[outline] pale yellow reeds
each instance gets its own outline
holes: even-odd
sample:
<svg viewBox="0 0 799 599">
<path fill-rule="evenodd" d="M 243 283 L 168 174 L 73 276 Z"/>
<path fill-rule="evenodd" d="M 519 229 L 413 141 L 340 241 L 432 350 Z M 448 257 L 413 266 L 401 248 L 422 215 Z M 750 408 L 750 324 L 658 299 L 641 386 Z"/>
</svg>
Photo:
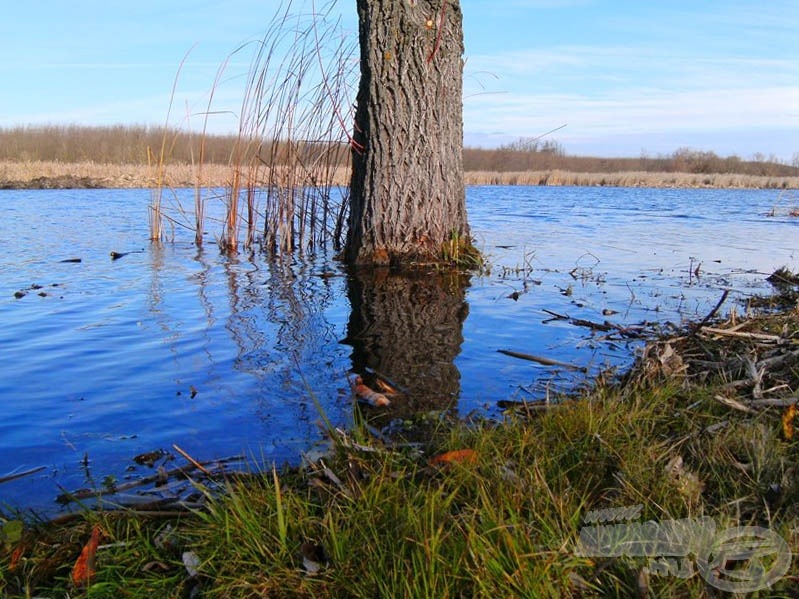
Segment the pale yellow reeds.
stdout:
<svg viewBox="0 0 799 599">
<path fill-rule="evenodd" d="M 501 172 L 493 171 L 470 171 L 465 174 L 466 185 L 514 185 L 587 186 L 649 187 L 654 188 L 740 188 L 763 189 L 799 189 L 799 177 L 758 176 L 729 173 L 719 174 L 706 174 L 650 172 L 583 173 L 558 170 L 538 171 Z"/>
<path fill-rule="evenodd" d="M 466 185 L 551 185 L 683 188 L 799 189 L 799 177 L 784 177 L 731 174 L 652 173 L 646 172 L 584 173 L 554 170 L 544 171 L 499 172 L 495 171 L 470 171 L 465 173 Z M 2 161 L 0 165 L 0 184 L 15 183 L 21 185 L 41 177 L 50 178 L 69 177 L 88 178 L 107 188 L 150 188 L 156 185 L 152 170 L 147 165 L 86 162 L 71 163 L 44 161 L 20 162 Z M 195 187 L 199 170 L 190 164 L 171 163 L 166 166 L 165 183 L 167 187 Z M 232 169 L 229 165 L 206 163 L 202 168 L 200 185 L 204 187 L 226 187 L 232 182 Z M 332 180 L 334 185 L 344 186 L 349 184 L 349 167 L 340 166 L 333 168 Z M 275 178 L 280 178 L 280 173 L 275 172 Z"/>
<path fill-rule="evenodd" d="M 5 161 L 0 163 L 0 184 L 16 184 L 20 186 L 40 178 L 55 179 L 69 177 L 80 179 L 89 179 L 103 187 L 114 188 L 148 188 L 155 187 L 157 183 L 153 169 L 145 164 L 115 164 L 91 162 L 90 161 L 71 163 L 47 161 L 15 162 Z M 196 179 L 196 168 L 189 164 L 171 163 L 165 168 L 165 185 L 169 187 L 193 187 Z M 225 165 L 206 165 L 207 171 L 203 173 L 205 186 L 223 186 L 228 176 L 229 168 Z"/>
</svg>

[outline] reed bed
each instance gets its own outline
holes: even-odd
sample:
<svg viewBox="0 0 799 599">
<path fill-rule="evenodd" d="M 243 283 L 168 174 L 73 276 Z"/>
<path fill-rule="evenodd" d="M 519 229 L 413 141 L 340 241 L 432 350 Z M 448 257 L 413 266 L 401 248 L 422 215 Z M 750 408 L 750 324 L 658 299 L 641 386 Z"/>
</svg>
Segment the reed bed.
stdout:
<svg viewBox="0 0 799 599">
<path fill-rule="evenodd" d="M 542 171 L 499 172 L 495 171 L 468 171 L 465 176 L 467 185 L 514 185 L 587 186 L 607 186 L 661 188 L 740 188 L 763 189 L 799 189 L 799 176 L 790 177 L 761 176 L 730 173 L 702 174 L 659 172 L 625 172 L 603 173 L 570 172 L 558 170 Z"/>
<path fill-rule="evenodd" d="M 555 170 L 547 171 L 503 172 L 495 171 L 467 171 L 464 178 L 467 185 L 549 185 L 675 188 L 788 189 L 799 189 L 799 177 L 782 177 L 747 175 L 733 173 L 704 175 L 685 173 L 620 172 L 616 173 L 579 173 Z M 70 163 L 51 161 L 38 161 L 24 162 L 0 161 L 0 187 L 28 187 L 33 181 L 50 180 L 87 180 L 95 183 L 95 187 L 116 188 L 153 188 L 157 182 L 151 168 L 143 164 L 119 164 L 88 161 Z M 224 188 L 232 178 L 230 164 L 204 163 L 201 169 L 189 163 L 171 162 L 165 168 L 163 186 L 175 188 L 192 188 L 198 186 L 212 188 Z M 344 187 L 349 184 L 350 171 L 347 165 L 330 165 L 329 180 L 331 185 Z M 264 180 L 277 181 L 286 174 L 272 173 L 265 167 L 260 173 Z"/>
<path fill-rule="evenodd" d="M 86 161 L 71 163 L 52 161 L 10 162 L 0 162 L 0 184 L 9 187 L 29 187 L 33 182 L 47 183 L 43 180 L 59 181 L 81 180 L 94 182 L 96 187 L 117 188 L 151 188 L 157 186 L 157 179 L 151 168 L 146 164 L 129 164 L 101 163 Z M 180 163 L 169 163 L 165 169 L 163 184 L 168 187 L 193 187 L 197 181 L 196 167 L 190 164 Z M 229 166 L 224 164 L 206 164 L 200 181 L 203 186 L 223 186 L 228 177 Z"/>
<path fill-rule="evenodd" d="M 174 144 L 165 137 L 159 153 L 150 160 L 157 172 L 150 214 L 151 240 L 164 240 L 163 218 L 195 230 L 196 245 L 202 245 L 206 201 L 218 198 L 218 190 L 204 191 L 210 168 L 205 164 L 204 147 L 209 120 L 216 112 L 213 100 L 219 86 L 232 77 L 227 71 L 231 59 L 250 52 L 250 65 L 246 74 L 241 107 L 237 114 L 238 130 L 231 140 L 227 172 L 213 182 L 224 187 L 225 214 L 218 242 L 223 251 L 234 252 L 257 245 L 270 253 L 289 253 L 297 249 L 305 250 L 332 241 L 336 249 L 341 245 L 348 206 L 348 195 L 332 189 L 345 186 L 349 177 L 342 174 L 349 162 L 348 140 L 357 70 L 357 41 L 341 31 L 337 20 L 329 18 L 331 5 L 318 7 L 310 14 L 294 11 L 290 0 L 280 6 L 261 39 L 237 48 L 220 66 L 210 94 L 199 137 L 198 155 L 193 159 L 195 196 L 192 210 L 181 205 L 173 193 L 171 203 L 164 206 L 165 168 L 170 162 Z"/>
<path fill-rule="evenodd" d="M 177 163 L 193 163 L 200 157 L 204 164 L 227 164 L 239 139 L 237 135 L 206 134 L 171 128 L 136 125 L 93 126 L 77 125 L 42 125 L 0 128 L 0 161 L 81 163 L 90 162 L 101 164 L 140 164 L 147 161 L 147 154 L 160 147 L 165 136 L 170 142 L 170 159 Z M 723 173 L 775 177 L 799 177 L 799 164 L 796 160 L 789 164 L 773 156 L 756 155 L 749 160 L 734 156 L 721 157 L 713 153 L 681 148 L 668 155 L 629 157 L 592 157 L 567 154 L 557 142 L 542 142 L 537 138 L 531 141 L 523 139 L 497 148 L 463 148 L 464 169 L 469 172 L 545 172 L 558 171 L 574 173 L 629 173 L 633 172 L 710 174 Z M 346 166 L 348 161 L 345 155 L 339 166 Z M 285 148 L 275 150 L 285 156 Z"/>
</svg>

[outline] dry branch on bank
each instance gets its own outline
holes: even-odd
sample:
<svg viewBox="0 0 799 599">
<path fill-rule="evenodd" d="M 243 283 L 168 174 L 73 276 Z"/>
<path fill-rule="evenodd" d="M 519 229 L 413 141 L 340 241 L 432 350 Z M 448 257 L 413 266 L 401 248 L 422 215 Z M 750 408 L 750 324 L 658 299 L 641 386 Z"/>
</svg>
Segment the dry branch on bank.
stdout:
<svg viewBox="0 0 799 599">
<path fill-rule="evenodd" d="M 735 316 L 712 326 L 701 326 L 688 334 L 660 340 L 647 345 L 636 368 L 631 375 L 635 379 L 679 378 L 686 387 L 716 385 L 719 391 L 713 395 L 717 401 L 732 409 L 749 413 L 771 407 L 783 407 L 795 404 L 799 397 L 799 314 L 794 310 L 778 313 L 757 315 L 741 320 Z"/>
</svg>

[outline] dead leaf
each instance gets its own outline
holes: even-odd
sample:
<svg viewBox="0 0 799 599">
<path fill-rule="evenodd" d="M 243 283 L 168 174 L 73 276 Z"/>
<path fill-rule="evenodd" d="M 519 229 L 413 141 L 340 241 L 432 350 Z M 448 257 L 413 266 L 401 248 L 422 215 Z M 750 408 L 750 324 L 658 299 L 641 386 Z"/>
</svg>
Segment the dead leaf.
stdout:
<svg viewBox="0 0 799 599">
<path fill-rule="evenodd" d="M 384 407 L 390 405 L 390 401 L 384 394 L 376 392 L 364 384 L 361 377 L 358 375 L 355 379 L 355 384 L 353 388 L 356 398 L 360 401 L 374 407 Z"/>
<path fill-rule="evenodd" d="M 151 561 L 142 566 L 142 570 L 146 572 L 166 572 L 170 570 L 170 566 L 160 561 Z"/>
<path fill-rule="evenodd" d="M 392 385 L 380 378 L 376 378 L 375 383 L 381 392 L 387 395 L 396 395 L 398 392 Z"/>
<path fill-rule="evenodd" d="M 793 422 L 796 417 L 797 412 L 796 408 L 796 404 L 791 404 L 785 411 L 782 417 L 783 434 L 786 440 L 791 440 L 794 435 L 794 429 Z"/>
<path fill-rule="evenodd" d="M 704 489 L 704 484 L 695 473 L 686 468 L 682 457 L 678 455 L 670 460 L 666 466 L 665 471 L 677 488 L 690 502 L 694 503 L 699 500 Z"/>
<path fill-rule="evenodd" d="M 686 367 L 681 357 L 667 341 L 657 356 L 660 364 L 662 374 L 669 377 L 685 374 Z"/>
<path fill-rule="evenodd" d="M 477 452 L 472 449 L 463 449 L 459 450 L 454 450 L 443 453 L 433 457 L 428 462 L 430 466 L 441 465 L 446 465 L 454 463 L 458 463 L 475 464 L 477 461 Z"/>
<path fill-rule="evenodd" d="M 95 574 L 96 552 L 104 533 L 99 525 L 95 525 L 92 531 L 90 539 L 83 548 L 80 555 L 73 567 L 71 577 L 74 584 L 79 587 L 88 585 L 91 579 Z"/>
<path fill-rule="evenodd" d="M 8 568 L 9 572 L 13 572 L 18 566 L 20 561 L 24 554 L 26 549 L 24 545 L 20 544 L 12 551 L 9 562 Z"/>
</svg>

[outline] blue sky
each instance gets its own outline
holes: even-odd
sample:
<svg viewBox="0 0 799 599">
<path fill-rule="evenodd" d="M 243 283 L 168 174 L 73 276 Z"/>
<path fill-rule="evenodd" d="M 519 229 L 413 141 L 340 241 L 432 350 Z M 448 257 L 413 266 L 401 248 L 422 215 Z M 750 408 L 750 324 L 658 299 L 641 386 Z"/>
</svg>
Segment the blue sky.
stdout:
<svg viewBox="0 0 799 599">
<path fill-rule="evenodd" d="M 791 162 L 799 154 L 799 3 L 794 0 L 663 1 L 581 0 L 462 0 L 465 33 L 464 124 L 466 145 L 490 147 L 521 137 L 533 137 L 566 124 L 550 138 L 562 144 L 568 153 L 613 156 L 655 155 L 686 147 L 749 158 L 758 152 Z M 179 125 L 184 114 L 204 110 L 218 67 L 228 57 L 224 84 L 216 87 L 215 109 L 237 113 L 241 101 L 242 81 L 250 62 L 246 51 L 229 57 L 238 46 L 261 37 L 279 2 L 268 0 L 139 0 L 135 2 L 108 0 L 31 0 L 5 5 L 0 26 L 0 127 L 27 124 L 164 124 L 178 67 L 187 53 L 177 84 L 170 123 Z M 356 32 L 354 0 L 337 0 L 343 28 Z M 212 121 L 214 131 L 235 130 L 235 117 L 227 114 Z"/>
</svg>

